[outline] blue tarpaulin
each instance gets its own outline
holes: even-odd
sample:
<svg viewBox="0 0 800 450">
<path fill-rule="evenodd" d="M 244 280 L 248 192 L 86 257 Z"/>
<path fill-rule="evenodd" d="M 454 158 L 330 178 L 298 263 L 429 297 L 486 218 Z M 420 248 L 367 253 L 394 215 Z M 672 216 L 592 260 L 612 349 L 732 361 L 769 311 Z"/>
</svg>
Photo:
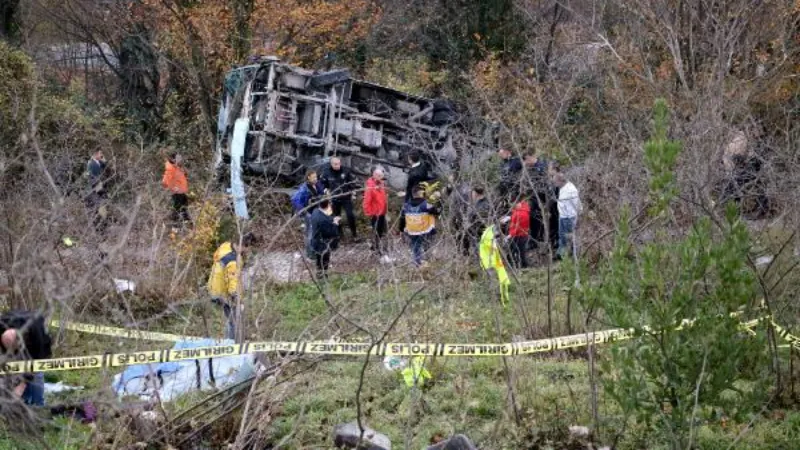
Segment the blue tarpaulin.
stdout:
<svg viewBox="0 0 800 450">
<path fill-rule="evenodd" d="M 129 366 L 121 373 L 115 376 L 112 386 L 117 395 L 134 395 L 144 398 L 150 398 L 156 395 L 163 401 L 167 401 L 193 390 L 220 387 L 242 381 L 254 373 L 253 355 L 237 355 L 217 358 Z M 180 341 L 175 343 L 173 350 L 233 344 L 233 340 L 223 340 L 203 339 L 194 341 Z M 213 366 L 213 384 L 210 370 Z"/>
</svg>

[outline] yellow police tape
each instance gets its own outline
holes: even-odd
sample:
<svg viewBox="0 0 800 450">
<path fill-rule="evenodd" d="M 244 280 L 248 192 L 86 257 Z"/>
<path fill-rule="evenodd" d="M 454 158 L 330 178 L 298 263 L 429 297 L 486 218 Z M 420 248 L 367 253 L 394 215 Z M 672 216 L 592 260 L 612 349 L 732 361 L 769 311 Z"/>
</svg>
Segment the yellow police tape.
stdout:
<svg viewBox="0 0 800 450">
<path fill-rule="evenodd" d="M 527 355 L 552 351 L 620 341 L 631 339 L 634 334 L 632 330 L 614 329 L 558 337 L 501 344 L 417 343 L 382 343 L 374 346 L 368 343 L 351 343 L 316 341 L 284 342 L 267 341 L 193 348 L 148 351 L 8 362 L 0 368 L 0 372 L 11 373 L 39 372 L 102 368 L 113 368 L 138 364 L 169 362 L 230 356 L 266 352 L 284 352 L 290 354 L 314 354 L 360 356 L 370 355 L 375 356 L 506 356 Z M 773 322 L 779 335 L 793 346 L 800 348 L 800 340 Z M 742 329 L 749 330 L 767 318 L 761 318 L 742 323 Z M 685 321 L 682 326 L 693 322 Z"/>
<path fill-rule="evenodd" d="M 57 320 L 53 320 L 49 323 L 51 327 L 61 328 L 73 331 L 132 339 L 174 342 L 185 341 L 194 341 L 206 338 L 177 335 L 166 333 L 155 332 L 125 329 L 107 326 L 69 322 L 64 324 Z"/>
</svg>

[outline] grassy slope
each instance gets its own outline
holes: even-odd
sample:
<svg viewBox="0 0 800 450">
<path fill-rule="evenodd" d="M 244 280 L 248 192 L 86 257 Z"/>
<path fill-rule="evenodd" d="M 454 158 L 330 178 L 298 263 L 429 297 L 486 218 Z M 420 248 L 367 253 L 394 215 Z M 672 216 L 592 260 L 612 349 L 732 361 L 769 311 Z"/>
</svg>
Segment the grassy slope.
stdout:
<svg viewBox="0 0 800 450">
<path fill-rule="evenodd" d="M 567 443 L 566 426 L 590 424 L 590 411 L 586 361 L 566 353 L 536 357 L 520 357 L 507 360 L 514 383 L 516 400 L 523 427 L 517 428 L 509 399 L 503 360 L 496 358 L 440 358 L 426 363 L 435 378 L 425 390 L 408 390 L 398 373 L 386 370 L 377 358 L 370 362 L 365 373 L 362 402 L 364 423 L 389 435 L 396 447 L 408 443 L 411 448 L 423 448 L 433 436 L 464 432 L 483 448 L 516 448 L 520 441 Z M 524 274 L 512 295 L 513 304 L 504 310 L 493 301 L 483 282 L 452 282 L 446 291 L 433 272 L 387 339 L 393 341 L 504 342 L 523 335 L 526 318 L 534 338 L 547 335 L 546 278 L 543 270 Z M 356 419 L 355 399 L 363 358 L 335 358 L 295 377 L 292 392 L 268 431 L 275 441 L 289 436 L 288 448 L 318 448 L 330 444 L 333 425 Z M 308 284 L 266 287 L 246 301 L 250 339 L 327 339 L 330 313 L 315 286 Z M 424 285 L 416 274 L 399 274 L 399 283 L 376 284 L 376 275 L 368 273 L 333 279 L 331 300 L 343 313 L 379 335 L 415 291 Z M 800 439 L 800 414 L 790 413 L 782 420 L 756 420 L 754 429 L 740 441 L 739 448 L 792 448 L 790 444 Z M 164 348 L 170 344 L 81 335 L 69 332 L 56 354 L 69 355 Z M 86 386 L 88 392 L 67 394 L 64 399 L 94 398 L 111 399 L 108 387 L 113 374 L 93 370 L 56 373 L 48 378 Z M 45 435 L 52 448 L 84 448 L 90 428 L 59 420 L 60 430 L 51 430 Z M 702 448 L 728 448 L 743 424 L 708 423 L 698 433 Z M 197 312 L 186 311 L 191 323 L 180 320 L 165 320 L 151 324 L 150 329 L 177 333 L 200 334 L 204 326 Z M 565 298 L 555 273 L 553 278 L 554 304 L 553 334 L 565 334 Z M 621 420 L 610 400 L 601 396 L 599 403 L 605 437 L 621 427 Z M 643 429 L 628 427 L 620 448 L 654 447 L 653 443 L 641 437 Z M 221 332 L 220 312 L 209 308 L 206 312 L 213 336 Z M 11 439 L 0 440 L 0 449 L 21 447 Z M 580 323 L 580 308 L 573 306 L 573 323 Z M 366 340 L 366 334 L 355 332 L 347 340 Z"/>
</svg>

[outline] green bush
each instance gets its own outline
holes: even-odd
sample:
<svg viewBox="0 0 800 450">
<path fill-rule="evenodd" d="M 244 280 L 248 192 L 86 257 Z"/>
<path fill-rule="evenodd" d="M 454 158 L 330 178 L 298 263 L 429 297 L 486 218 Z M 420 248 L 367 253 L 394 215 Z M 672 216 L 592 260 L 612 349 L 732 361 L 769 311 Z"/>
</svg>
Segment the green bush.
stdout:
<svg viewBox="0 0 800 450">
<path fill-rule="evenodd" d="M 681 144 L 666 140 L 666 104 L 658 101 L 655 109 L 656 137 L 647 143 L 645 161 L 650 172 L 652 239 L 637 247 L 627 214 L 621 217 L 613 251 L 601 268 L 599 279 L 584 286 L 581 296 L 585 304 L 599 307 L 613 326 L 632 329 L 638 338 L 626 344 L 612 347 L 604 368 L 605 393 L 616 402 L 625 416 L 634 418 L 672 448 L 687 448 L 699 423 L 713 412 L 741 419 L 758 410 L 768 391 L 764 375 L 766 344 L 762 333 L 753 338 L 742 333 L 739 321 L 757 314 L 747 307 L 756 303 L 755 277 L 746 265 L 750 244 L 748 231 L 733 209 L 728 211 L 727 221 L 714 231 L 709 219 L 698 220 L 686 237 L 670 236 L 670 204 L 675 194 L 672 169 Z M 693 324 L 682 324 L 683 319 L 694 319 Z"/>
</svg>

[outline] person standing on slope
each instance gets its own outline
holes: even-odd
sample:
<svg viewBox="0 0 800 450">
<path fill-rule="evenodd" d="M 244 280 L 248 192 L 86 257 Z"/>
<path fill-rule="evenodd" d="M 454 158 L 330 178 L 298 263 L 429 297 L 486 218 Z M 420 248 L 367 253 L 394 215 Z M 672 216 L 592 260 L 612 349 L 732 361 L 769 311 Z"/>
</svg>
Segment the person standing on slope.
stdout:
<svg viewBox="0 0 800 450">
<path fill-rule="evenodd" d="M 401 213 L 399 225 L 404 232 L 408 236 L 411 248 L 413 262 L 416 267 L 424 267 L 427 263 L 424 259 L 430 239 L 436 233 L 435 225 L 436 221 L 435 216 L 438 212 L 437 208 L 430 205 L 424 198 L 425 190 L 421 185 L 417 185 L 412 191 L 414 196 L 410 201 L 405 203 Z"/>
<path fill-rule="evenodd" d="M 235 325 L 238 314 L 236 310 L 239 297 L 239 286 L 241 271 L 238 259 L 244 256 L 248 250 L 255 242 L 255 238 L 251 233 L 247 233 L 241 238 L 241 243 L 227 241 L 221 244 L 213 255 L 213 262 L 207 286 L 213 304 L 221 305 L 227 323 L 225 329 L 225 339 L 236 339 Z"/>
<path fill-rule="evenodd" d="M 559 244 L 558 253 L 558 257 L 563 258 L 569 251 L 575 258 L 577 255 L 577 245 L 574 234 L 579 215 L 582 211 L 582 204 L 579 197 L 579 191 L 573 183 L 568 181 L 563 173 L 557 172 L 554 176 L 554 184 L 559 189 L 558 200 L 558 212 L 559 216 L 558 229 Z"/>
<path fill-rule="evenodd" d="M 535 249 L 538 248 L 547 241 L 545 234 L 545 224 L 548 214 L 548 200 L 551 189 L 548 178 L 548 164 L 546 160 L 536 153 L 532 152 L 528 152 L 523 156 L 524 174 L 524 184 L 522 192 L 527 193 L 531 213 L 530 216 L 530 234 L 531 238 L 528 245 Z"/>
<path fill-rule="evenodd" d="M 305 181 L 291 197 L 292 206 L 295 214 L 303 219 L 304 237 L 304 246 L 308 257 L 314 257 L 310 247 L 310 219 L 312 211 L 316 208 L 320 198 L 324 195 L 324 186 L 318 179 L 316 170 L 308 170 Z"/>
<path fill-rule="evenodd" d="M 509 209 L 511 201 L 516 197 L 518 188 L 518 182 L 519 176 L 523 168 L 521 160 L 517 157 L 509 150 L 505 148 L 500 148 L 497 152 L 502 161 L 500 169 L 500 178 L 497 189 L 500 211 L 504 211 Z"/>
<path fill-rule="evenodd" d="M 517 269 L 521 269 L 529 267 L 527 257 L 527 250 L 529 238 L 530 218 L 530 206 L 528 201 L 525 196 L 521 196 L 520 200 L 514 206 L 511 214 L 508 233 L 510 240 L 510 264 Z"/>
<path fill-rule="evenodd" d="M 192 223 L 188 211 L 188 181 L 185 170 L 183 166 L 183 159 L 181 154 L 174 152 L 169 155 L 165 164 L 165 170 L 162 179 L 162 185 L 172 194 L 172 220 L 176 224 Z"/>
<path fill-rule="evenodd" d="M 485 229 L 491 222 L 491 205 L 486 197 L 484 188 L 480 186 L 474 186 L 471 191 L 471 198 L 472 202 L 469 209 L 468 217 L 467 242 L 465 245 L 465 256 L 473 256 L 478 254 L 478 244 L 482 234 Z"/>
<path fill-rule="evenodd" d="M 88 162 L 86 175 L 89 182 L 89 191 L 85 199 L 86 205 L 91 218 L 92 225 L 98 233 L 104 233 L 107 226 L 108 218 L 108 214 L 106 202 L 107 196 L 105 171 L 107 163 L 102 150 L 96 150 Z"/>
<path fill-rule="evenodd" d="M 339 217 L 344 210 L 351 233 L 354 240 L 357 238 L 356 221 L 353 208 L 353 199 L 355 198 L 356 180 L 348 168 L 343 167 L 340 158 L 334 157 L 330 159 L 330 164 L 323 170 L 322 174 L 321 181 L 328 194 L 332 198 L 333 215 Z"/>
<path fill-rule="evenodd" d="M 412 151 L 408 157 L 409 162 L 411 165 L 408 175 L 407 184 L 404 196 L 404 202 L 407 203 L 413 198 L 413 189 L 417 186 L 424 182 L 430 182 L 436 179 L 430 175 L 428 166 L 422 159 L 420 153 L 416 151 Z"/>
<path fill-rule="evenodd" d="M 388 261 L 388 256 L 384 252 L 382 241 L 387 231 L 388 196 L 386 190 L 384 179 L 384 172 L 382 168 L 376 167 L 373 171 L 371 176 L 367 181 L 363 201 L 363 210 L 365 215 L 369 217 L 373 235 L 373 240 L 371 243 L 371 249 L 384 259 Z"/>
<path fill-rule="evenodd" d="M 28 311 L 11 311 L 0 316 L 0 364 L 9 361 L 21 361 L 33 359 L 46 359 L 52 357 L 51 339 L 47 331 L 43 317 L 39 313 Z M 6 375 L 1 378 L 0 396 L 8 396 L 21 399 L 26 405 L 44 406 L 44 377 L 42 372 Z"/>
<path fill-rule="evenodd" d="M 311 246 L 315 255 L 318 280 L 327 280 L 327 273 L 329 266 L 332 251 L 338 249 L 339 233 L 339 222 L 341 218 L 337 216 L 333 218 L 333 213 L 332 201 L 324 197 L 320 202 L 318 208 L 312 213 L 310 221 L 311 233 Z"/>
</svg>

